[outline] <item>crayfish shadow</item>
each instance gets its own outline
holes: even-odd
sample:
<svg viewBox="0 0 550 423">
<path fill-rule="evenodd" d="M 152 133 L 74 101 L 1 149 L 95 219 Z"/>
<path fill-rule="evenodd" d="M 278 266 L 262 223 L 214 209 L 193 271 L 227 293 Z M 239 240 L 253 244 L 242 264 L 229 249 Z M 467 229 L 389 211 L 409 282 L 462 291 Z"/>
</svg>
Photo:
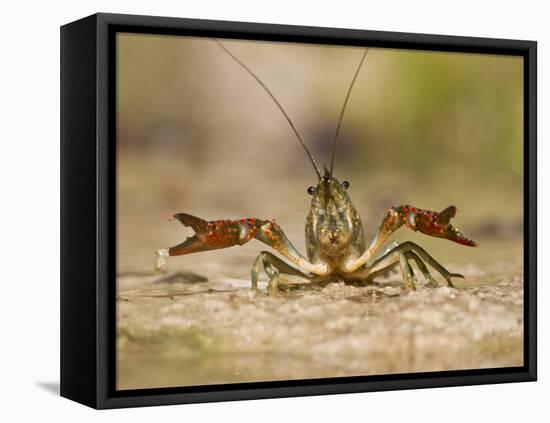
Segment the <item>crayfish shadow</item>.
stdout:
<svg viewBox="0 0 550 423">
<path fill-rule="evenodd" d="M 204 276 L 191 272 L 183 272 L 179 272 L 173 273 L 156 279 L 151 282 L 154 284 L 176 284 L 180 283 L 187 284 L 203 283 L 208 282 L 208 278 Z"/>
<path fill-rule="evenodd" d="M 374 292 L 382 292 L 386 289 L 390 289 L 393 291 L 402 287 L 402 282 L 398 280 L 389 280 L 381 281 L 369 280 L 365 281 L 355 280 L 348 280 L 336 279 L 338 280 L 318 281 L 307 283 L 292 283 L 279 285 L 278 289 L 278 293 L 289 294 L 311 293 L 320 292 L 331 287 L 351 287 L 364 289 L 367 294 Z"/>
</svg>

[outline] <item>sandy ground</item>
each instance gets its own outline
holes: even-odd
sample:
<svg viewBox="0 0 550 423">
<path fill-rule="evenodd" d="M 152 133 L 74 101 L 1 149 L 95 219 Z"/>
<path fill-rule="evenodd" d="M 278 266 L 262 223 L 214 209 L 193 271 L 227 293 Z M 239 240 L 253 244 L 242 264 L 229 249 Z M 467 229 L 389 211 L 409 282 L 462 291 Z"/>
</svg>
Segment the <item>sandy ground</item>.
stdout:
<svg viewBox="0 0 550 423">
<path fill-rule="evenodd" d="M 118 346 L 117 385 L 119 389 L 127 389 L 327 377 L 515 366 L 523 365 L 523 272 L 520 240 L 485 242 L 486 249 L 458 249 L 453 261 L 444 261 L 450 270 L 464 273 L 468 279 L 457 282 L 458 290 L 442 286 L 436 289 L 421 285 L 416 292 L 406 292 L 401 289 L 399 272 L 364 288 L 335 283 L 322 288 L 304 288 L 281 293 L 278 297 L 267 296 L 265 289 L 254 295 L 249 288 L 248 272 L 254 257 L 249 250 L 233 249 L 178 258 L 169 261 L 166 272 L 161 274 L 147 271 L 122 271 L 118 277 L 117 314 Z"/>
</svg>

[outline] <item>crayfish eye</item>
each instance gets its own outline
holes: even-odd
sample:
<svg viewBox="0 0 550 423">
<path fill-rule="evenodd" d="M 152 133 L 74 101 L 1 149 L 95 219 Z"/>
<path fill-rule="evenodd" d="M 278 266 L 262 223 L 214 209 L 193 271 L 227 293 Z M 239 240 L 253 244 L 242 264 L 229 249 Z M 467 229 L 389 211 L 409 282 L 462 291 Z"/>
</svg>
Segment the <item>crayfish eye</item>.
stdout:
<svg viewBox="0 0 550 423">
<path fill-rule="evenodd" d="M 307 193 L 310 195 L 314 195 L 317 191 L 317 189 L 315 187 L 311 186 L 307 189 Z"/>
<path fill-rule="evenodd" d="M 343 188 L 347 190 L 348 189 L 350 185 L 348 181 L 346 181 L 346 180 L 341 183 L 341 184 Z"/>
</svg>

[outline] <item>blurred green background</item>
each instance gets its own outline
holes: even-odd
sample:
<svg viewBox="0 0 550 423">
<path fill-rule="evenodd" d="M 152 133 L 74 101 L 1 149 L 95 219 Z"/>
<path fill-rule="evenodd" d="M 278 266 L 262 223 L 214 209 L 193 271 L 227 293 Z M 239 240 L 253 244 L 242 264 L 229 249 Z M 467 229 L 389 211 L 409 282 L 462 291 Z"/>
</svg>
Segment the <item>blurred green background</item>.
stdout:
<svg viewBox="0 0 550 423">
<path fill-rule="evenodd" d="M 298 247 L 302 248 L 304 219 L 309 205 L 308 186 L 315 184 L 315 173 L 285 119 L 261 87 L 210 39 L 134 34 L 118 34 L 118 140 L 119 269 L 150 268 L 154 249 L 179 243 L 184 238 L 183 229 L 165 221 L 174 212 L 187 212 L 209 219 L 250 217 L 276 218 Z M 350 181 L 352 199 L 363 217 L 368 237 L 380 222 L 385 207 L 405 203 L 438 211 L 453 203 L 461 210 L 455 224 L 473 238 L 521 237 L 523 217 L 523 63 L 521 57 L 372 48 L 368 54 L 349 101 L 337 148 L 336 177 Z M 329 162 L 331 143 L 344 97 L 363 50 L 349 47 L 226 40 L 225 45 L 258 74 L 281 102 L 320 163 Z M 208 253 L 210 259 L 217 260 L 225 251 Z"/>
</svg>

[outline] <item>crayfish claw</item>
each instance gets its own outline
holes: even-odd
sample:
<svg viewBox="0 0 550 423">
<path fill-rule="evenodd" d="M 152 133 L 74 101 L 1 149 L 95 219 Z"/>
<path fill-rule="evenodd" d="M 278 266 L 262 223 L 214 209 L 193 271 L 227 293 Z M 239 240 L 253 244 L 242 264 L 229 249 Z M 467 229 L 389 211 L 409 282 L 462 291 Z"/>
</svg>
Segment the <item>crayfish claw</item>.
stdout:
<svg viewBox="0 0 550 423">
<path fill-rule="evenodd" d="M 446 235 L 445 237 L 450 240 L 458 243 L 464 245 L 474 247 L 478 247 L 479 245 L 478 243 L 470 239 L 465 236 L 458 230 L 454 227 L 454 226 L 450 225 L 447 229 Z"/>
<path fill-rule="evenodd" d="M 436 223 L 440 226 L 444 228 L 447 228 L 450 224 L 450 219 L 456 216 L 457 208 L 454 206 L 449 206 L 439 213 L 436 219 Z"/>
<path fill-rule="evenodd" d="M 394 207 L 392 211 L 400 217 L 397 224 L 404 224 L 411 229 L 415 231 L 419 231 L 427 235 L 447 239 L 460 244 L 477 248 L 478 244 L 465 236 L 455 227 L 450 222 L 452 218 L 456 216 L 457 208 L 451 205 L 440 212 L 425 210 L 410 206 L 402 206 Z"/>
<path fill-rule="evenodd" d="M 208 232 L 209 227 L 208 222 L 200 218 L 184 213 L 178 213 L 174 214 L 172 218 L 178 220 L 185 226 L 191 227 L 197 234 L 204 234 Z"/>
</svg>

